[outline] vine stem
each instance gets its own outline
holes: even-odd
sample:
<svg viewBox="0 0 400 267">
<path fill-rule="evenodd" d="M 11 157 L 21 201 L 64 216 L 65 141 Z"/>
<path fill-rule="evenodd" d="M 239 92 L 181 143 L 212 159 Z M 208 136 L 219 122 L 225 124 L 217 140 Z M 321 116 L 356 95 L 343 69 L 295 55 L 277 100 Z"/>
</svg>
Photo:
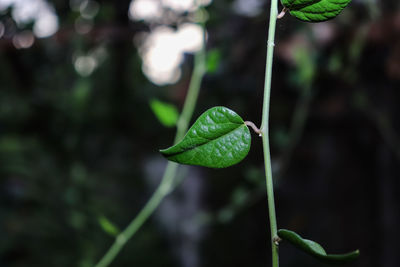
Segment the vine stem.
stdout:
<svg viewBox="0 0 400 267">
<path fill-rule="evenodd" d="M 265 75 L 264 94 L 261 129 L 263 144 L 264 157 L 266 181 L 266 186 L 268 205 L 271 237 L 272 257 L 272 267 L 279 267 L 278 243 L 277 227 L 275 207 L 271 162 L 269 135 L 269 119 L 270 101 L 271 87 L 272 73 L 273 59 L 276 24 L 278 13 L 278 5 L 277 0 L 271 0 L 271 4 L 269 26 L 267 48 L 266 64 Z"/>
<path fill-rule="evenodd" d="M 176 175 L 178 167 L 176 163 L 169 161 L 166 168 L 160 184 L 146 204 L 138 214 L 120 234 L 116 238 L 112 245 L 95 266 L 96 267 L 106 267 L 110 265 L 125 245 L 135 234 L 154 212 L 161 202 L 174 188 L 174 179 Z M 177 130 L 174 142 L 174 144 L 183 138 L 187 130 L 197 102 L 202 80 L 206 72 L 205 30 L 204 25 L 203 26 L 203 45 L 200 51 L 196 53 L 195 58 L 194 66 L 188 91 L 182 112 L 177 123 Z"/>
</svg>

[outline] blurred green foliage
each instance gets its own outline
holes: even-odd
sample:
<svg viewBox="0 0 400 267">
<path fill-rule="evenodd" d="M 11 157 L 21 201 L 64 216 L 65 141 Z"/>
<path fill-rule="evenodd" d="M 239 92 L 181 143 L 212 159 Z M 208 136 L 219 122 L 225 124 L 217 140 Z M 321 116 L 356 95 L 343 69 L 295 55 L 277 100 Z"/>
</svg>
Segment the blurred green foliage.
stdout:
<svg viewBox="0 0 400 267">
<path fill-rule="evenodd" d="M 118 235 L 120 231 L 117 226 L 116 226 L 105 217 L 104 216 L 100 216 L 98 220 L 99 220 L 99 223 L 103 230 L 108 234 L 115 237 L 116 236 Z"/>
<path fill-rule="evenodd" d="M 175 126 L 178 120 L 179 115 L 178 111 L 176 107 L 170 104 L 165 103 L 155 99 L 154 99 L 150 101 L 150 106 L 152 110 L 157 118 L 163 125 L 167 127 L 171 127 Z"/>
</svg>

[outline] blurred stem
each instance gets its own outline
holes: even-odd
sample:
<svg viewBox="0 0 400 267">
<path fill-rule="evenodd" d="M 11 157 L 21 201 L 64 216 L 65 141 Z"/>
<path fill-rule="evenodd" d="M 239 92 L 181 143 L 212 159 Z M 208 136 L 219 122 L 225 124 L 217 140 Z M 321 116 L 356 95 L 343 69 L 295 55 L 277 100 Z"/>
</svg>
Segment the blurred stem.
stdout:
<svg viewBox="0 0 400 267">
<path fill-rule="evenodd" d="M 262 123 L 261 127 L 263 144 L 265 166 L 266 184 L 269 214 L 272 254 L 272 267 L 279 267 L 278 246 L 275 242 L 277 235 L 277 227 L 274 197 L 271 162 L 269 135 L 269 118 L 270 100 L 271 88 L 272 72 L 275 35 L 277 17 L 278 13 L 277 4 L 277 0 L 271 0 L 271 5 L 269 26 L 267 48 L 266 67 L 265 74 L 264 97 L 263 104 Z"/>
<path fill-rule="evenodd" d="M 389 118 L 390 117 L 383 113 L 378 111 L 375 111 L 371 108 L 369 106 L 366 112 L 376 125 L 376 126 L 382 137 L 384 141 L 392 152 L 394 153 L 398 160 L 400 160 L 400 139 L 395 130 Z"/>
<path fill-rule="evenodd" d="M 124 231 L 117 236 L 113 244 L 98 263 L 94 267 L 105 267 L 109 266 L 124 246 L 135 234 L 140 228 L 154 212 L 161 202 L 174 188 L 174 179 L 177 173 L 178 164 L 169 161 L 160 184 L 152 196 L 136 217 L 129 224 Z M 201 82 L 206 72 L 205 29 L 202 48 L 195 56 L 194 67 L 187 95 L 185 101 L 183 109 L 177 124 L 177 132 L 175 137 L 174 144 L 181 140 L 186 132 L 194 111 L 201 85 Z"/>
<path fill-rule="evenodd" d="M 293 117 L 291 123 L 289 137 L 289 143 L 284 152 L 281 158 L 281 165 L 279 170 L 276 174 L 275 178 L 279 180 L 279 179 L 283 177 L 288 169 L 295 147 L 297 146 L 303 134 L 306 122 L 309 115 L 309 110 L 314 94 L 313 96 L 311 81 L 309 84 L 302 87 L 301 95 L 297 101 L 295 109 L 293 113 Z"/>
</svg>

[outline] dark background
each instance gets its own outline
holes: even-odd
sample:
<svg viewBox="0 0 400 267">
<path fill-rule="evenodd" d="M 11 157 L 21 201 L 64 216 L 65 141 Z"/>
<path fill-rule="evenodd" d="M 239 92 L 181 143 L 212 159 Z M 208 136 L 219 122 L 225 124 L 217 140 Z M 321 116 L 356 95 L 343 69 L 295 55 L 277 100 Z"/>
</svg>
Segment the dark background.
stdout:
<svg viewBox="0 0 400 267">
<path fill-rule="evenodd" d="M 156 152 L 172 143 L 175 130 L 161 126 L 149 107 L 149 99 L 156 98 L 182 107 L 192 68 L 193 56 L 188 54 L 182 66 L 183 76 L 176 85 L 158 87 L 148 81 L 141 71 L 141 59 L 132 41 L 134 37 L 151 29 L 149 23 L 130 20 L 127 16 L 130 0 L 110 1 L 102 0 L 91 30 L 84 34 L 77 33 L 73 25 L 80 14 L 70 8 L 68 1 L 52 1 L 59 20 L 59 31 L 49 38 L 37 39 L 29 49 L 17 49 L 12 42 L 13 34 L 31 29 L 32 25 L 15 26 L 10 8 L 0 13 L 0 21 L 7 27 L 0 44 L 0 266 L 93 266 L 114 240 L 99 224 L 99 218 L 105 217 L 121 229 L 135 216 L 156 187 L 167 161 Z M 338 253 L 360 248 L 360 260 L 347 266 L 400 267 L 397 239 L 399 235 L 400 122 L 398 118 L 400 93 L 400 5 L 398 0 L 354 1 L 336 20 L 320 24 L 306 24 L 288 16 L 278 21 L 271 110 L 271 130 L 273 169 L 275 174 L 278 227 L 297 231 L 303 236 L 323 244 L 328 252 Z M 269 232 L 264 180 L 261 141 L 253 134 L 252 150 L 244 161 L 228 169 L 218 170 L 195 167 L 181 168 L 185 181 L 164 203 L 124 249 L 112 266 L 231 266 L 270 266 Z M 269 1 L 265 2 L 260 15 L 248 17 L 235 13 L 231 7 L 233 1 L 216 0 L 206 9 L 209 13 L 207 50 L 217 50 L 221 56 L 215 72 L 206 75 L 195 112 L 195 117 L 214 105 L 224 105 L 236 111 L 245 119 L 260 123 L 261 115 Z M 108 55 L 91 75 L 82 78 L 74 69 L 73 58 L 77 52 L 86 52 L 102 46 Z M 280 252 L 281 266 L 325 266 L 283 242 Z M 178 14 L 184 22 L 187 14 Z"/>
</svg>

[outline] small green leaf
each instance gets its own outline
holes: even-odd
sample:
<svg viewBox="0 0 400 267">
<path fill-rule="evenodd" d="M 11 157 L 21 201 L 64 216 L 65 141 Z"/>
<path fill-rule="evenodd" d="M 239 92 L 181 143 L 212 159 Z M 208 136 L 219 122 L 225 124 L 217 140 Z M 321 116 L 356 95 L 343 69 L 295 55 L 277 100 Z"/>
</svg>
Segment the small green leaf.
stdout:
<svg viewBox="0 0 400 267">
<path fill-rule="evenodd" d="M 215 73 L 217 70 L 220 64 L 221 58 L 221 53 L 218 49 L 214 49 L 210 51 L 209 51 L 207 55 L 207 57 L 206 68 L 208 73 Z"/>
<path fill-rule="evenodd" d="M 158 119 L 164 126 L 169 127 L 173 127 L 176 125 L 179 115 L 177 108 L 173 105 L 159 101 L 155 99 L 150 101 L 150 106 L 152 110 Z"/>
<path fill-rule="evenodd" d="M 206 111 L 200 116 L 189 130 L 181 142 L 169 148 L 159 151 L 169 160 L 183 164 L 196 165 L 214 168 L 224 168 L 236 164 L 245 158 L 249 151 L 251 142 L 251 136 L 249 130 L 240 116 L 228 108 L 222 107 L 215 107 Z"/>
<path fill-rule="evenodd" d="M 352 252 L 344 254 L 327 254 L 321 245 L 315 242 L 310 240 L 304 239 L 299 235 L 295 232 L 283 229 L 278 230 L 278 235 L 280 238 L 289 242 L 293 245 L 301 250 L 322 261 L 327 263 L 334 264 L 338 264 L 347 263 L 353 261 L 357 259 L 359 255 L 359 249 Z"/>
<path fill-rule="evenodd" d="M 287 8 L 293 16 L 303 21 L 310 22 L 320 22 L 332 19 L 339 15 L 342 10 L 352 1 L 350 0 L 281 0 L 283 6 Z"/>
<path fill-rule="evenodd" d="M 112 236 L 116 236 L 119 234 L 120 230 L 110 221 L 104 216 L 100 216 L 98 219 L 98 221 L 102 229 L 108 234 Z"/>
</svg>

